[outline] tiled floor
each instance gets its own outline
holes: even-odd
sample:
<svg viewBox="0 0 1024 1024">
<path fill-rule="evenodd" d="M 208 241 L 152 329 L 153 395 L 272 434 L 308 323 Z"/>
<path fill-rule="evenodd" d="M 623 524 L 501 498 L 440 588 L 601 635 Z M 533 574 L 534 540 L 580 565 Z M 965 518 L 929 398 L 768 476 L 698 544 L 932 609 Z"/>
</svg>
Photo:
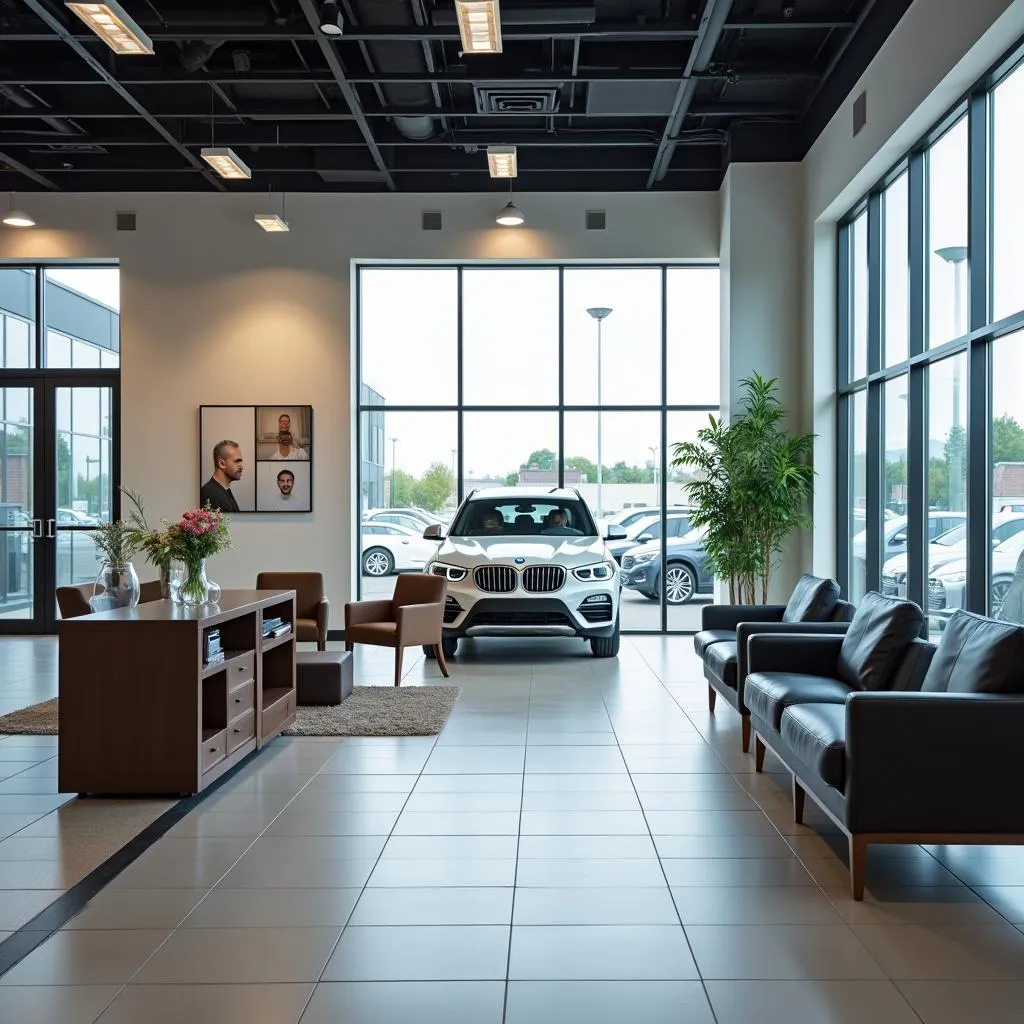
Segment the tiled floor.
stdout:
<svg viewBox="0 0 1024 1024">
<path fill-rule="evenodd" d="M 444 732 L 437 738 L 277 740 L 103 890 L 80 915 L 0 979 L 0 1021 L 71 1024 L 245 1020 L 263 1024 L 387 1024 L 391 1022 L 704 1024 L 832 1024 L 999 1024 L 1020 1021 L 1024 1002 L 1024 856 L 1020 850 L 895 847 L 872 850 L 865 902 L 851 901 L 839 842 L 821 815 L 809 808 L 806 827 L 792 824 L 788 782 L 782 774 L 754 775 L 752 758 L 739 753 L 737 717 L 726 708 L 711 717 L 689 639 L 628 638 L 617 661 L 594 661 L 579 643 L 468 645 L 452 667 L 463 694 Z M 362 682 L 386 680 L 387 656 L 368 651 L 356 668 Z M 433 661 L 409 665 L 406 685 L 438 682 Z"/>
</svg>

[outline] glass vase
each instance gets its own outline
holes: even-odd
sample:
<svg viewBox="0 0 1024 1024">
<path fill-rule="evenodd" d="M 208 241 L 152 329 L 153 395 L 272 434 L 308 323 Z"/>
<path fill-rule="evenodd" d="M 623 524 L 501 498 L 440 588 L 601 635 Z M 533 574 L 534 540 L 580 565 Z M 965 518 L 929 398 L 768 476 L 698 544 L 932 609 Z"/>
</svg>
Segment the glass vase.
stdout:
<svg viewBox="0 0 1024 1024">
<path fill-rule="evenodd" d="M 209 602 L 210 592 L 210 583 L 206 574 L 206 558 L 185 562 L 179 584 L 174 592 L 177 596 L 176 602 L 185 607 L 194 607 L 203 605 Z"/>
<path fill-rule="evenodd" d="M 93 611 L 102 611 L 125 607 L 135 607 L 140 601 L 140 586 L 137 574 L 132 563 L 116 564 L 104 561 L 94 585 L 94 593 L 89 603 Z"/>
<path fill-rule="evenodd" d="M 161 599 L 177 602 L 176 591 L 180 585 L 183 573 L 183 564 L 173 560 L 169 563 L 160 566 Z"/>
</svg>

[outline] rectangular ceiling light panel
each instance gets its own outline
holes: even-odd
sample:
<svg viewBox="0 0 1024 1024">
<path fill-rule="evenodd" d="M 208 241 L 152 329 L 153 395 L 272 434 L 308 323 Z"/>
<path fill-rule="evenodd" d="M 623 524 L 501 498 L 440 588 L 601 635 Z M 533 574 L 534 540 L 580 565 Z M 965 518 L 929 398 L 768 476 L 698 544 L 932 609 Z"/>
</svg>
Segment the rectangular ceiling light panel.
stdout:
<svg viewBox="0 0 1024 1024">
<path fill-rule="evenodd" d="M 498 0 L 456 0 L 455 5 L 463 52 L 467 54 L 493 54 L 502 52 L 500 13 Z"/>
<path fill-rule="evenodd" d="M 102 3 L 92 3 L 72 2 L 68 1 L 65 6 L 79 17 L 85 24 L 117 54 L 124 55 L 154 54 L 153 42 L 127 14 L 120 5 L 112 0 Z"/>
<path fill-rule="evenodd" d="M 518 170 L 517 165 L 517 152 L 515 146 L 490 146 L 487 150 L 488 162 L 490 177 L 495 178 L 508 179 L 517 177 Z"/>
<path fill-rule="evenodd" d="M 265 231 L 270 233 L 281 232 L 290 232 L 289 224 L 276 214 L 256 214 L 254 218 L 256 223 Z"/>
<path fill-rule="evenodd" d="M 253 176 L 248 166 L 229 148 L 222 148 L 206 147 L 201 150 L 201 156 L 219 176 L 225 179 L 249 179 Z"/>
</svg>

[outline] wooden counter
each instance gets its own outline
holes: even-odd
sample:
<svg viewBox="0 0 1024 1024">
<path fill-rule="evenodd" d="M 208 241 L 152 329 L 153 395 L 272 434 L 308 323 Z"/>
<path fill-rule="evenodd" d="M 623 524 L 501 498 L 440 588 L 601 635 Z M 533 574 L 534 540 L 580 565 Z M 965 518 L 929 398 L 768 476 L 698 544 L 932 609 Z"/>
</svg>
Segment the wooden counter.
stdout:
<svg viewBox="0 0 1024 1024">
<path fill-rule="evenodd" d="M 165 600 L 59 621 L 59 704 L 58 791 L 86 794 L 192 794 L 201 790 L 290 725 L 295 719 L 295 591 L 225 590 L 218 604 L 186 609 Z M 202 659 L 204 630 L 219 627 L 226 660 L 205 666 Z M 293 625 L 287 636 L 262 640 L 262 619 L 277 617 Z"/>
</svg>

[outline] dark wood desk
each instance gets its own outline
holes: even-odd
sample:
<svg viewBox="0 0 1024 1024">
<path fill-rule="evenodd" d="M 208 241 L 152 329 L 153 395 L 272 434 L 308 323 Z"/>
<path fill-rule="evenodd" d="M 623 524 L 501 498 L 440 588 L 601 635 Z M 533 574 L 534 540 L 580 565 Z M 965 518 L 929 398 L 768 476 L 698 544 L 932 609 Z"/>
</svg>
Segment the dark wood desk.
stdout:
<svg viewBox="0 0 1024 1024">
<path fill-rule="evenodd" d="M 295 719 L 295 591 L 225 590 L 218 605 L 187 609 L 165 600 L 59 621 L 59 791 L 87 794 L 195 794 L 289 726 Z M 203 664 L 203 634 L 214 626 L 220 629 L 224 661 Z M 293 626 L 287 635 L 264 641 L 261 628 L 265 618 L 280 618 Z"/>
</svg>

